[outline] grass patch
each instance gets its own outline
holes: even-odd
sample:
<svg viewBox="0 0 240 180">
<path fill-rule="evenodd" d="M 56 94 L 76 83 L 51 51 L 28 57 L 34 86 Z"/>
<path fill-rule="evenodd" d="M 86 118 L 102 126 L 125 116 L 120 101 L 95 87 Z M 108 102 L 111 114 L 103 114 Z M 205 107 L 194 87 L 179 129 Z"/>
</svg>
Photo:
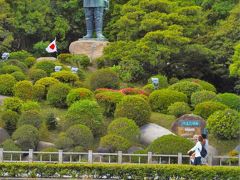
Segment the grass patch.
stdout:
<svg viewBox="0 0 240 180">
<path fill-rule="evenodd" d="M 151 113 L 150 122 L 153 123 L 158 124 L 158 125 L 168 129 L 171 130 L 172 123 L 175 122 L 176 118 L 175 116 L 171 115 L 162 114 L 162 113 L 153 112 Z"/>
<path fill-rule="evenodd" d="M 211 145 L 217 149 L 219 155 L 226 155 L 231 151 L 238 145 L 239 145 L 240 140 L 239 139 L 231 140 L 223 140 L 215 138 L 213 135 L 209 134 L 209 141 L 210 145 Z"/>
</svg>

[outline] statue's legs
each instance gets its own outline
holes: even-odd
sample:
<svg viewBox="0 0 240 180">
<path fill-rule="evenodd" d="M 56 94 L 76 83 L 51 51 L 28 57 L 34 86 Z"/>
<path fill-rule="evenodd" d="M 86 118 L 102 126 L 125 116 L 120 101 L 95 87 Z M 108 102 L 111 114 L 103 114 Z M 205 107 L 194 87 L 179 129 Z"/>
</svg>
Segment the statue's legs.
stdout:
<svg viewBox="0 0 240 180">
<path fill-rule="evenodd" d="M 84 8 L 85 14 L 86 23 L 87 31 L 87 35 L 82 38 L 84 38 L 89 39 L 87 38 L 92 38 L 93 32 L 93 25 L 94 17 L 93 19 L 94 15 L 94 8 L 90 8 L 92 7 L 88 8 Z"/>
<path fill-rule="evenodd" d="M 102 7 L 97 7 L 96 9 L 95 7 L 94 14 L 95 20 L 95 24 L 97 39 L 103 39 L 101 40 L 105 39 L 105 38 L 102 33 L 103 25 L 103 14 L 104 8 Z"/>
</svg>

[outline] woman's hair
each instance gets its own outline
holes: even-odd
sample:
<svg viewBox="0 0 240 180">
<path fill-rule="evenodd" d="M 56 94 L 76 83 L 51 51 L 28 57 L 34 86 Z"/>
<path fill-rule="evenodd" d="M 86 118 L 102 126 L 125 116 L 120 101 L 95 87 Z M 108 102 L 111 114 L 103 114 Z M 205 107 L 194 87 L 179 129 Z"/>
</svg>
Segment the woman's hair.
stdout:
<svg viewBox="0 0 240 180">
<path fill-rule="evenodd" d="M 198 141 L 203 142 L 203 138 L 200 134 L 200 136 L 198 136 Z"/>
</svg>

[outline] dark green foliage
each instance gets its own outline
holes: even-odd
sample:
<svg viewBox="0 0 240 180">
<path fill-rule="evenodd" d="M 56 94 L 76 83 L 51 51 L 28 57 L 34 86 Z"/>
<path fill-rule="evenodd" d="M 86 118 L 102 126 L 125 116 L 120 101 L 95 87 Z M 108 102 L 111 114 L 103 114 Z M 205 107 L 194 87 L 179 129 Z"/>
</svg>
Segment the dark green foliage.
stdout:
<svg viewBox="0 0 240 180">
<path fill-rule="evenodd" d="M 218 111 L 214 113 L 208 118 L 207 125 L 208 130 L 216 137 L 222 139 L 234 139 L 239 138 L 240 134 L 240 115 L 237 111 L 230 109 L 225 109 L 227 110 L 219 111 Z"/>
<path fill-rule="evenodd" d="M 39 129 L 42 122 L 42 117 L 39 111 L 33 110 L 30 110 L 26 111 L 22 112 L 22 113 L 18 121 L 18 122 L 17 126 L 19 127 L 25 125 L 31 125 L 37 128 L 38 129 Z"/>
<path fill-rule="evenodd" d="M 85 125 L 90 128 L 94 135 L 98 134 L 103 123 L 103 117 L 102 112 L 100 107 L 95 101 L 87 100 L 81 100 L 83 101 L 78 101 L 71 105 L 67 112 L 66 117 L 68 125 L 79 124 Z"/>
<path fill-rule="evenodd" d="M 200 85 L 203 89 L 208 91 L 217 92 L 215 86 L 208 82 L 203 80 L 191 78 L 187 78 L 189 79 L 184 79 L 180 81 L 182 82 L 183 81 L 187 81 L 196 83 Z"/>
<path fill-rule="evenodd" d="M 87 126 L 79 124 L 69 127 L 66 131 L 66 136 L 73 140 L 74 144 L 74 146 L 81 146 L 86 148 L 90 148 L 92 146 L 93 142 L 93 135 L 91 131 Z"/>
<path fill-rule="evenodd" d="M 122 151 L 125 152 L 130 148 L 131 144 L 128 140 L 120 136 L 113 134 L 109 134 L 101 138 L 100 143 L 100 147 L 101 147 L 109 149 L 110 152 Z"/>
<path fill-rule="evenodd" d="M 140 129 L 139 128 L 133 120 L 126 118 L 117 118 L 110 123 L 108 127 L 108 134 L 115 134 L 119 136 L 123 137 L 133 142 L 135 142 L 139 140 L 140 133 Z"/>
<path fill-rule="evenodd" d="M 12 95 L 13 88 L 16 82 L 15 78 L 12 75 L 6 74 L 2 75 L 0 75 L 0 94 L 3 95 Z"/>
<path fill-rule="evenodd" d="M 32 57 L 32 55 L 28 52 L 24 50 L 20 50 L 22 51 L 18 51 L 10 53 L 10 58 L 12 59 L 16 59 L 22 61 L 27 58 L 30 57 Z"/>
<path fill-rule="evenodd" d="M 170 90 L 174 90 L 180 92 L 181 92 L 187 95 L 188 98 L 191 98 L 192 93 L 203 90 L 202 86 L 199 85 L 199 84 L 192 82 L 185 81 L 181 81 L 181 82 L 176 83 L 170 86 L 169 87 Z"/>
<path fill-rule="evenodd" d="M 46 118 L 46 123 L 48 130 L 55 130 L 57 127 L 57 121 L 55 116 L 54 113 L 49 113 Z"/>
<path fill-rule="evenodd" d="M 52 72 L 51 77 L 52 77 L 64 83 L 68 83 L 72 85 L 79 79 L 77 75 L 69 71 L 61 71 L 53 73 Z"/>
<path fill-rule="evenodd" d="M 200 116 L 206 120 L 207 120 L 208 117 L 216 111 L 221 110 L 223 110 L 227 108 L 227 106 L 219 102 L 210 101 L 207 101 L 200 103 L 195 106 L 194 114 L 200 115 Z"/>
<path fill-rule="evenodd" d="M 191 103 L 193 106 L 197 106 L 196 105 L 205 101 L 209 101 L 215 98 L 216 97 L 216 93 L 215 92 L 203 90 L 204 91 L 198 91 L 192 94 L 191 99 Z"/>
<path fill-rule="evenodd" d="M 71 64 L 77 66 L 78 68 L 83 67 L 85 70 L 90 64 L 90 60 L 88 56 L 84 55 L 74 55 L 67 60 L 70 61 Z"/>
<path fill-rule="evenodd" d="M 172 103 L 179 102 L 187 102 L 187 97 L 184 93 L 176 91 L 175 91 L 168 89 L 162 89 L 164 90 L 160 90 L 154 91 L 154 92 L 150 94 L 149 98 L 149 102 L 153 111 L 162 112 L 162 113 L 166 113 L 167 111 L 168 105 L 169 107 Z"/>
<path fill-rule="evenodd" d="M 45 86 L 40 84 L 39 85 L 35 84 L 33 87 L 33 99 L 39 101 L 43 100 L 45 97 L 46 96 L 45 93 L 46 89 L 45 91 Z"/>
<path fill-rule="evenodd" d="M 2 114 L 1 119 L 2 119 L 4 123 L 4 127 L 11 135 L 16 129 L 17 124 L 19 117 L 19 116 L 16 112 L 9 110 L 5 111 Z"/>
<path fill-rule="evenodd" d="M 67 137 L 66 134 L 60 134 L 56 140 L 55 143 L 57 148 L 62 150 L 66 151 L 70 150 L 73 146 L 74 143 L 73 140 Z"/>
<path fill-rule="evenodd" d="M 40 108 L 41 108 L 38 102 L 32 101 L 27 101 L 23 103 L 21 107 L 21 112 L 30 111 L 32 110 L 40 112 Z"/>
<path fill-rule="evenodd" d="M 4 109 L 7 110 L 11 110 L 16 112 L 20 112 L 21 110 L 22 105 L 23 101 L 17 97 L 11 97 L 4 99 L 3 104 Z"/>
<path fill-rule="evenodd" d="M 188 150 L 190 150 L 194 145 L 194 143 L 187 139 L 179 136 L 171 135 L 165 135 L 153 141 L 147 148 L 148 152 L 151 152 L 161 154 L 177 154 L 179 153 L 186 154 Z"/>
<path fill-rule="evenodd" d="M 36 148 L 39 141 L 39 134 L 38 130 L 34 127 L 30 125 L 24 125 L 20 127 L 13 133 L 12 137 L 15 142 L 16 140 L 16 144 L 23 150 L 35 149 Z"/>
<path fill-rule="evenodd" d="M 151 113 L 151 109 L 147 101 L 142 98 L 143 97 L 131 96 L 124 96 L 121 101 L 117 104 L 115 113 L 115 117 L 126 117 L 135 121 L 138 126 L 141 126 L 145 124 L 149 121 Z"/>
<path fill-rule="evenodd" d="M 22 71 L 21 68 L 18 67 L 14 65 L 7 65 L 3 66 L 0 70 L 0 73 L 3 74 L 9 74 L 19 71 L 21 72 Z"/>
<path fill-rule="evenodd" d="M 116 107 L 117 103 L 119 103 L 122 99 L 125 96 L 122 93 L 118 92 L 114 92 L 108 91 L 110 92 L 106 92 L 98 93 L 96 94 L 95 97 L 99 105 L 103 108 L 104 112 L 104 115 L 108 117 L 113 117 L 114 115 L 114 114 Z"/>
<path fill-rule="evenodd" d="M 142 88 L 147 94 L 151 94 L 154 90 L 154 85 L 152 84 L 148 84 L 146 85 Z"/>
<path fill-rule="evenodd" d="M 33 85 L 31 81 L 23 80 L 25 81 L 21 81 L 15 84 L 17 85 L 14 86 L 13 93 L 14 91 L 14 96 L 18 97 L 23 100 L 31 100 L 33 97 L 33 93 L 32 95 L 33 89 Z"/>
<path fill-rule="evenodd" d="M 24 64 L 29 68 L 33 66 L 36 62 L 36 58 L 34 57 L 29 57 L 24 60 Z"/>
<path fill-rule="evenodd" d="M 43 99 L 44 98 L 45 98 L 50 87 L 56 84 L 60 83 L 57 79 L 50 77 L 44 77 L 46 78 L 42 78 L 37 81 L 34 86 L 38 87 L 34 90 L 40 90 L 41 92 L 40 96 L 42 96 L 42 87 L 38 86 L 40 85 L 44 87 Z M 38 97 L 38 96 L 36 93 L 37 97 Z"/>
<path fill-rule="evenodd" d="M 189 114 L 191 111 L 191 110 L 188 104 L 184 102 L 176 102 L 172 104 L 168 107 L 168 114 L 173 115 L 177 117 L 179 117 L 185 114 Z"/>
<path fill-rule="evenodd" d="M 49 60 L 46 60 L 38 62 L 33 66 L 37 69 L 41 69 L 43 70 L 49 75 L 54 72 L 55 67 L 55 63 L 53 61 Z"/>
<path fill-rule="evenodd" d="M 21 71 L 17 71 L 13 73 L 10 74 L 18 81 L 22 81 L 27 79 L 26 75 L 22 72 Z"/>
<path fill-rule="evenodd" d="M 21 71 L 26 72 L 28 67 L 27 66 L 24 62 L 14 59 L 11 59 L 7 61 L 6 64 L 7 65 L 17 66 L 17 67 L 21 69 Z"/>
<path fill-rule="evenodd" d="M 36 43 L 36 45 L 35 43 L 33 47 L 34 55 L 37 57 L 42 57 L 47 56 L 49 55 L 47 51 L 46 50 L 46 46 L 47 48 L 50 42 L 48 41 L 43 42 L 45 41 L 40 41 Z"/>
<path fill-rule="evenodd" d="M 6 140 L 0 145 L 1 147 L 2 148 L 6 151 L 21 151 L 21 149 L 17 146 L 16 145 L 13 140 L 9 139 Z"/>
<path fill-rule="evenodd" d="M 29 76 L 32 81 L 35 82 L 40 79 L 48 76 L 47 75 L 47 74 L 44 70 L 40 69 L 34 69 L 34 68 L 29 71 Z"/>
<path fill-rule="evenodd" d="M 68 93 L 66 103 L 67 101 L 67 105 L 69 106 L 75 102 L 77 101 L 86 99 L 93 100 L 93 92 L 88 89 L 84 88 L 76 88 L 78 89 L 73 89 Z"/>
<path fill-rule="evenodd" d="M 47 95 L 47 100 L 50 104 L 56 106 L 54 107 L 58 107 L 63 108 L 67 106 L 66 102 L 67 96 L 69 92 L 71 89 L 68 84 L 58 83 L 53 85 L 49 88 Z"/>
<path fill-rule="evenodd" d="M 118 76 L 113 70 L 109 69 L 100 69 L 93 73 L 91 77 L 90 78 L 90 85 L 91 89 L 96 90 L 94 89 L 101 88 L 118 88 L 119 84 L 119 80 Z"/>
<path fill-rule="evenodd" d="M 215 99 L 217 101 L 224 104 L 229 107 L 238 111 L 240 111 L 240 96 L 232 93 L 225 93 L 221 94 L 218 94 Z"/>
<path fill-rule="evenodd" d="M 69 53 L 63 53 L 59 54 L 57 58 L 61 63 L 66 64 L 71 64 L 71 61 L 70 60 L 73 55 Z"/>
</svg>

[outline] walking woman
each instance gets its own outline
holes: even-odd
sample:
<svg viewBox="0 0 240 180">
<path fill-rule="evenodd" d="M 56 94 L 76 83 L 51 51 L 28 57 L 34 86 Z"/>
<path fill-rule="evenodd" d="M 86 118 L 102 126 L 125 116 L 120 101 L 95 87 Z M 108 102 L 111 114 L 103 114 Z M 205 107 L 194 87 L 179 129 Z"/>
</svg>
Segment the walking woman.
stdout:
<svg viewBox="0 0 240 180">
<path fill-rule="evenodd" d="M 200 165 L 202 164 L 201 161 L 201 155 L 200 153 L 202 150 L 203 137 L 202 136 L 198 136 L 198 141 L 194 147 L 188 151 L 188 155 L 190 152 L 194 152 L 195 154 L 194 163 L 192 164 L 196 165 Z"/>
</svg>

